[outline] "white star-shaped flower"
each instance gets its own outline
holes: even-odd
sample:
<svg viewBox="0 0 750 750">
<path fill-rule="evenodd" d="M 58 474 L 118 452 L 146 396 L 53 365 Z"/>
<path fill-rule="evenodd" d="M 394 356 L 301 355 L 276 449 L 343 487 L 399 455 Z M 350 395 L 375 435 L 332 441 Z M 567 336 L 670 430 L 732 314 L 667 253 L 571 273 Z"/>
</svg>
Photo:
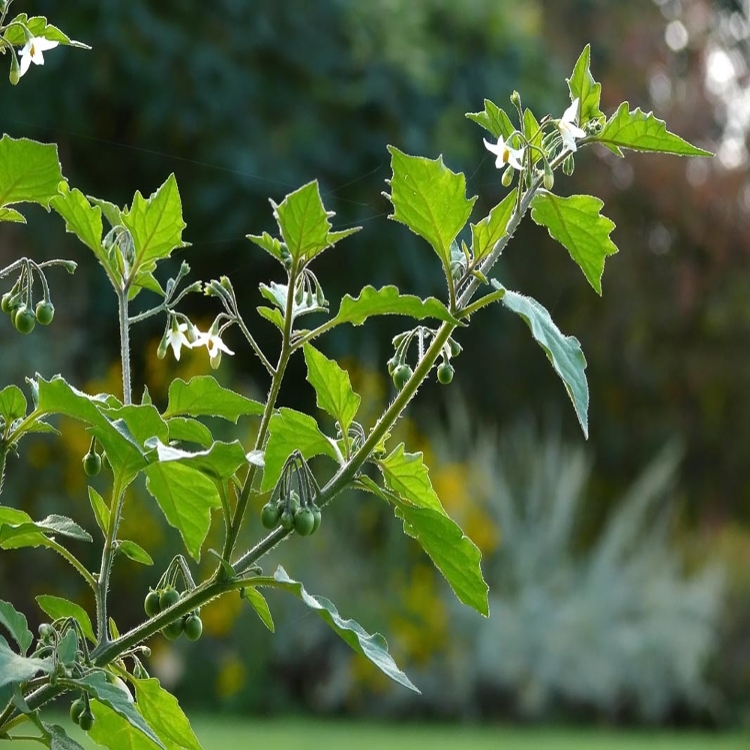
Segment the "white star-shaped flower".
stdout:
<svg viewBox="0 0 750 750">
<path fill-rule="evenodd" d="M 197 337 L 192 346 L 195 347 L 204 345 L 208 348 L 209 359 L 215 359 L 222 352 L 232 355 L 235 354 L 224 343 L 218 333 L 212 333 L 210 330 L 208 333 L 198 332 Z"/>
<path fill-rule="evenodd" d="M 165 338 L 167 345 L 172 347 L 175 358 L 179 361 L 182 346 L 189 348 L 193 347 L 186 335 L 188 328 L 188 324 L 182 323 L 176 326 L 172 325 L 166 333 Z"/>
<path fill-rule="evenodd" d="M 508 165 L 518 170 L 523 170 L 523 148 L 519 149 L 515 149 L 510 147 L 501 135 L 498 139 L 497 144 L 493 144 L 484 139 L 483 140 L 485 147 L 492 153 L 496 155 L 496 159 L 495 166 L 500 169 Z"/>
<path fill-rule="evenodd" d="M 20 51 L 19 72 L 19 77 L 23 76 L 28 70 L 32 62 L 37 65 L 44 65 L 43 53 L 58 46 L 58 42 L 42 37 L 31 37 Z"/>
<path fill-rule="evenodd" d="M 557 123 L 563 143 L 566 149 L 572 152 L 577 151 L 576 139 L 586 137 L 586 132 L 576 125 L 576 121 L 578 116 L 579 98 L 576 98 L 572 103 L 565 111 L 561 119 Z"/>
</svg>

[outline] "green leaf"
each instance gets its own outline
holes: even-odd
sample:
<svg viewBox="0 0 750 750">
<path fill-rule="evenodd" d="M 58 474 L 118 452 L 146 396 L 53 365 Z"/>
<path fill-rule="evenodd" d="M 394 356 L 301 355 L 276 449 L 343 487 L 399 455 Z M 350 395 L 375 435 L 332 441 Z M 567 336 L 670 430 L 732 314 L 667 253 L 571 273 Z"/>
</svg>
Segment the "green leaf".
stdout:
<svg viewBox="0 0 750 750">
<path fill-rule="evenodd" d="M 694 146 L 680 137 L 668 131 L 664 121 L 657 118 L 651 112 L 643 113 L 640 108 L 630 111 L 628 103 L 624 102 L 607 122 L 599 135 L 592 139 L 614 150 L 624 148 L 640 151 L 666 153 L 683 156 L 712 156 L 712 153 Z"/>
<path fill-rule="evenodd" d="M 313 181 L 286 196 L 282 203 L 278 205 L 271 201 L 275 218 L 285 244 L 295 262 L 301 260 L 307 263 L 324 250 L 343 238 L 359 230 L 359 227 L 332 233 L 329 218 L 335 214 L 326 211 L 322 202 L 317 181 Z M 275 256 L 276 246 L 270 244 L 263 238 L 251 237 L 249 238 Z"/>
<path fill-rule="evenodd" d="M 117 550 L 133 561 L 143 565 L 150 566 L 154 564 L 151 557 L 141 546 L 134 542 L 129 540 L 120 540 L 117 544 Z"/>
<path fill-rule="evenodd" d="M 416 507 L 429 508 L 443 515 L 447 515 L 439 499 L 432 486 L 427 468 L 424 463 L 422 453 L 405 453 L 405 447 L 402 442 L 388 457 L 377 462 L 383 476 L 387 487 L 407 500 Z"/>
<path fill-rule="evenodd" d="M 254 587 L 247 587 L 242 590 L 242 598 L 248 601 L 258 615 L 262 622 L 271 633 L 275 632 L 275 627 L 269 607 L 264 597 Z"/>
<path fill-rule="evenodd" d="M 110 224 L 110 228 L 117 226 L 122 225 L 122 212 L 120 208 L 108 201 L 92 196 L 86 196 L 92 205 L 96 206 L 101 210 L 102 214 Z"/>
<path fill-rule="evenodd" d="M 241 466 L 247 463 L 243 447 L 239 441 L 228 443 L 218 441 L 213 443 L 209 449 L 192 453 L 163 443 L 157 439 L 147 441 L 147 446 L 155 450 L 158 461 L 163 462 L 178 462 L 185 466 L 200 472 L 215 480 L 226 480 L 233 476 Z"/>
<path fill-rule="evenodd" d="M 353 391 L 348 373 L 344 370 L 334 361 L 326 357 L 307 343 L 304 347 L 304 355 L 308 373 L 307 380 L 315 389 L 318 407 L 322 409 L 337 421 L 343 433 L 347 432 L 358 410 L 361 400 L 360 396 Z"/>
<path fill-rule="evenodd" d="M 103 446 L 114 472 L 121 477 L 121 482 L 127 485 L 146 464 L 144 452 L 122 421 L 113 422 L 102 413 L 102 409 L 112 408 L 107 405 L 112 402 L 112 397 L 103 395 L 97 396 L 89 396 L 72 387 L 61 376 L 55 376 L 48 382 L 39 375 L 30 383 L 37 393 L 37 407 L 35 413 L 41 416 L 49 414 L 62 414 L 92 425 L 92 431 Z"/>
<path fill-rule="evenodd" d="M 23 654 L 25 655 L 33 641 L 33 635 L 29 629 L 26 617 L 15 609 L 10 603 L 0 600 L 0 622 L 8 631 L 20 648 Z"/>
<path fill-rule="evenodd" d="M 284 318 L 279 309 L 260 306 L 256 308 L 259 315 L 273 324 L 279 331 L 284 332 Z"/>
<path fill-rule="evenodd" d="M 209 529 L 211 520 L 211 509 L 221 507 L 221 499 L 214 481 L 197 471 L 176 461 L 153 463 L 145 469 L 147 489 L 156 500 L 169 523 L 179 531 L 188 551 L 194 559 L 199 560 L 202 546 Z"/>
<path fill-rule="evenodd" d="M 4 638 L 0 637 L 0 688 L 14 684 L 19 684 L 32 678 L 40 672 L 49 674 L 53 669 L 50 657 L 42 659 L 21 656 L 11 650 Z"/>
<path fill-rule="evenodd" d="M 516 129 L 507 114 L 490 100 L 486 99 L 484 101 L 485 108 L 483 112 L 471 113 L 466 113 L 466 117 L 486 129 L 497 139 L 501 136 L 506 141 Z"/>
<path fill-rule="evenodd" d="M 350 619 L 346 620 L 341 617 L 333 603 L 323 597 L 310 595 L 300 582 L 292 580 L 280 565 L 274 574 L 276 587 L 289 591 L 302 600 L 304 604 L 314 611 L 354 650 L 368 659 L 385 674 L 393 680 L 415 692 L 420 692 L 403 672 L 399 670 L 388 651 L 387 641 L 379 633 L 369 634 L 356 622 Z"/>
<path fill-rule="evenodd" d="M 524 135 L 531 145 L 541 148 L 544 135 L 539 126 L 539 124 L 532 111 L 528 108 L 524 110 Z M 535 149 L 530 149 L 532 164 L 536 164 L 540 157 L 539 152 Z"/>
<path fill-rule="evenodd" d="M 180 707 L 176 698 L 162 687 L 156 678 L 134 680 L 137 706 L 143 718 L 169 749 L 176 748 L 188 750 L 201 750 L 201 746 L 192 729 L 189 721 Z"/>
<path fill-rule="evenodd" d="M 110 708 L 96 700 L 91 700 L 90 705 L 92 713 L 95 719 L 93 726 L 87 733 L 93 741 L 110 750 L 154 750 L 157 746 L 125 718 Z"/>
<path fill-rule="evenodd" d="M 314 456 L 324 454 L 337 461 L 341 460 L 332 440 L 322 433 L 313 417 L 288 408 L 282 408 L 273 415 L 269 423 L 269 431 L 270 435 L 265 448 L 265 465 L 261 489 L 261 493 L 272 489 L 280 478 L 284 463 L 294 450 L 299 450 L 306 460 Z"/>
<path fill-rule="evenodd" d="M 471 224 L 472 236 L 472 252 L 475 260 L 480 260 L 490 255 L 497 242 L 506 235 L 507 224 L 512 215 L 516 200 L 517 190 L 515 187 L 503 200 L 490 211 L 489 215 L 476 224 Z"/>
<path fill-rule="evenodd" d="M 271 236 L 268 232 L 264 232 L 262 235 L 255 235 L 247 234 L 246 238 L 269 253 L 273 257 L 283 263 L 283 255 L 282 250 L 284 246 L 278 239 Z"/>
<path fill-rule="evenodd" d="M 102 497 L 93 487 L 89 486 L 88 493 L 91 506 L 94 513 L 97 524 L 106 539 L 110 521 L 110 509 Z"/>
<path fill-rule="evenodd" d="M 143 445 L 151 438 L 156 438 L 166 441 L 168 437 L 168 427 L 156 408 L 151 404 L 131 404 L 124 406 L 119 406 L 102 408 L 105 414 L 116 426 L 124 422 L 128 432 L 136 441 L 139 445 Z"/>
<path fill-rule="evenodd" d="M 167 750 L 165 746 L 154 731 L 146 722 L 137 709 L 132 700 L 132 696 L 126 695 L 122 689 L 110 683 L 103 672 L 93 672 L 82 678 L 70 681 L 85 690 L 105 706 L 111 709 L 148 737 L 160 747 Z M 105 745 L 109 747 L 114 747 L 110 744 Z M 96 717 L 98 712 L 94 711 Z M 98 726 L 96 721 L 94 727 Z"/>
<path fill-rule="evenodd" d="M 589 393 L 585 375 L 586 361 L 578 341 L 575 337 L 562 334 L 552 320 L 547 310 L 538 302 L 532 298 L 506 289 L 502 302 L 507 308 L 520 316 L 528 325 L 534 338 L 544 350 L 557 373 L 561 378 L 572 401 L 580 424 L 586 438 L 588 438 L 588 415 Z M 494 279 L 490 281 L 495 288 L 502 290 L 502 286 Z"/>
<path fill-rule="evenodd" d="M 185 247 L 188 243 L 183 242 L 182 233 L 187 224 L 183 221 L 181 201 L 175 177 L 172 173 L 160 188 L 147 199 L 144 199 L 140 192 L 136 192 L 130 210 L 122 213 L 122 224 L 131 232 L 135 250 L 135 266 L 150 268 L 155 261 L 168 257 L 174 249 Z"/>
<path fill-rule="evenodd" d="M 81 745 L 70 737 L 62 726 L 55 724 L 49 724 L 45 722 L 41 722 L 42 726 L 48 737 L 50 750 L 86 750 Z"/>
<path fill-rule="evenodd" d="M 63 178 L 55 144 L 43 144 L 27 139 L 14 139 L 5 134 L 0 140 L 0 207 L 21 202 L 32 202 L 48 206 L 52 198 L 57 195 L 59 184 Z"/>
<path fill-rule="evenodd" d="M 91 542 L 93 537 L 69 518 L 57 515 L 51 515 L 39 522 L 34 522 L 29 518 L 19 523 L 4 522 L 0 513 L 0 547 L 7 549 L 31 546 L 46 545 L 46 536 L 61 535 L 81 541 Z"/>
<path fill-rule="evenodd" d="M 590 284 L 598 294 L 602 295 L 601 282 L 606 257 L 617 253 L 618 249 L 610 239 L 610 234 L 615 227 L 614 222 L 599 213 L 603 203 L 600 199 L 586 195 L 576 195 L 568 197 L 562 197 L 546 192 L 537 194 L 533 199 L 531 217 L 538 224 L 547 228 L 550 235 L 565 247 L 574 261 L 579 265 Z"/>
<path fill-rule="evenodd" d="M 279 308 L 281 325 L 281 330 L 283 330 L 283 314 L 286 310 L 288 291 L 288 285 L 272 282 L 268 285 L 262 283 L 259 286 L 262 296 Z M 303 296 L 302 300 L 298 303 L 296 299 L 292 299 L 292 309 L 291 313 L 292 321 L 301 315 L 319 312 L 324 312 L 326 308 L 318 305 L 317 301 L 314 297 L 309 300 Z"/>
<path fill-rule="evenodd" d="M 383 492 L 368 477 L 362 477 L 361 482 L 368 490 L 376 492 L 393 506 L 397 517 L 403 520 L 405 533 L 417 540 L 449 584 L 460 602 L 489 617 L 488 592 L 489 588 L 483 578 L 481 567 L 481 552 L 450 517 L 429 507 L 418 507 L 398 492 Z"/>
<path fill-rule="evenodd" d="M 27 402 L 21 390 L 17 386 L 9 385 L 0 390 L 0 414 L 5 420 L 9 424 L 16 420 L 24 417 L 27 409 Z"/>
<path fill-rule="evenodd" d="M 17 23 L 25 25 L 33 37 L 43 37 L 52 41 L 56 41 L 61 44 L 86 49 L 92 49 L 88 45 L 71 39 L 56 27 L 48 23 L 46 17 L 42 16 L 29 17 L 24 12 L 12 19 Z M 4 38 L 14 46 L 21 46 L 25 44 L 26 38 L 24 30 L 18 25 L 12 25 L 5 31 Z"/>
<path fill-rule="evenodd" d="M 66 182 L 59 185 L 59 193 L 50 201 L 50 205 L 65 221 L 67 232 L 75 234 L 85 245 L 91 249 L 105 268 L 110 268 L 109 260 L 105 251 L 102 246 L 102 234 L 103 230 L 101 208 L 91 205 L 86 197 L 77 189 L 70 190 Z"/>
<path fill-rule="evenodd" d="M 6 207 L 0 207 L 0 221 L 4 221 L 9 222 L 27 224 L 25 217 L 17 211 L 13 209 Z"/>
<path fill-rule="evenodd" d="M 567 81 L 570 92 L 571 102 L 579 98 L 579 123 L 584 124 L 590 120 L 603 118 L 605 114 L 599 109 L 601 89 L 601 84 L 595 81 L 590 71 L 590 46 L 588 43 L 584 48 L 575 65 L 571 76 Z"/>
<path fill-rule="evenodd" d="M 404 224 L 431 244 L 446 269 L 450 269 L 450 251 L 451 245 L 468 220 L 476 198 L 466 199 L 466 177 L 461 173 L 454 173 L 444 165 L 441 157 L 435 160 L 405 154 L 393 146 L 389 146 L 393 176 L 390 181 L 391 193 L 388 197 L 394 208 L 394 213 L 388 217 Z"/>
<path fill-rule="evenodd" d="M 183 417 L 173 417 L 168 419 L 167 423 L 169 431 L 169 442 L 175 441 L 195 443 L 204 447 L 210 446 L 213 442 L 213 437 L 211 431 L 202 423 L 194 419 Z"/>
<path fill-rule="evenodd" d="M 50 595 L 40 595 L 35 598 L 39 606 L 53 621 L 60 618 L 73 617 L 79 624 L 84 635 L 91 641 L 95 643 L 96 641 L 91 621 L 88 614 L 82 607 L 64 598 Z"/>
<path fill-rule="evenodd" d="M 213 376 L 197 376 L 187 382 L 177 378 L 170 384 L 167 409 L 163 415 L 166 420 L 176 416 L 210 416 L 219 417 L 236 423 L 240 416 L 250 416 L 263 414 L 264 408 L 262 404 L 222 387 Z"/>
<path fill-rule="evenodd" d="M 376 289 L 369 285 L 363 288 L 359 296 L 354 298 L 347 294 L 342 299 L 338 313 L 326 326 L 331 326 L 349 322 L 354 325 L 362 325 L 369 317 L 392 314 L 409 316 L 419 320 L 429 317 L 459 325 L 459 321 L 454 318 L 442 302 L 432 297 L 423 300 L 415 295 L 402 295 L 396 286 L 391 285 Z"/>
</svg>

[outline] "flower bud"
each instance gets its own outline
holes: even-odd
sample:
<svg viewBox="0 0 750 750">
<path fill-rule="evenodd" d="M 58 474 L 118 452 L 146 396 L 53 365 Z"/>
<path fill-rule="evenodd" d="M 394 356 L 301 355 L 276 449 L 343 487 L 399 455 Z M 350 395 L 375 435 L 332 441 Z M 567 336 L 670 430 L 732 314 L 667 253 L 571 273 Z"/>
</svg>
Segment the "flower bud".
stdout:
<svg viewBox="0 0 750 750">
<path fill-rule="evenodd" d="M 165 334 L 160 341 L 157 351 L 157 358 L 161 360 L 165 358 L 168 348 L 168 340 L 165 332 Z"/>
<path fill-rule="evenodd" d="M 503 173 L 501 178 L 501 182 L 504 187 L 509 187 L 513 181 L 514 173 L 514 169 L 508 165 Z"/>
<path fill-rule="evenodd" d="M 546 190 L 551 190 L 554 185 L 554 174 L 552 169 L 549 163 L 545 159 L 544 166 L 544 170 L 543 185 Z"/>
<path fill-rule="evenodd" d="M 12 85 L 17 85 L 20 79 L 20 75 L 19 64 L 16 55 L 11 55 L 11 64 L 9 74 L 9 80 Z"/>
</svg>

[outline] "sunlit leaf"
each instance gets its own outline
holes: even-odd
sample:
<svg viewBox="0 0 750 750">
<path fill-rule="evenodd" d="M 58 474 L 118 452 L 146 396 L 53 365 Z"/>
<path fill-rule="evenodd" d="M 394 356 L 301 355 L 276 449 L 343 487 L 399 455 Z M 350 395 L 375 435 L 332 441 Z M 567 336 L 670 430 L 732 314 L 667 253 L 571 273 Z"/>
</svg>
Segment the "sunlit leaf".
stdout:
<svg viewBox="0 0 750 750">
<path fill-rule="evenodd" d="M 387 487 L 405 498 L 416 507 L 429 508 L 443 515 L 447 515 L 432 486 L 427 468 L 424 463 L 422 453 L 406 453 L 404 444 L 400 443 L 389 456 L 379 461 L 378 465 L 383 475 Z"/>
<path fill-rule="evenodd" d="M 130 209 L 122 214 L 123 225 L 131 232 L 135 250 L 135 265 L 149 267 L 153 262 L 169 256 L 173 250 L 187 245 L 182 239 L 182 233 L 186 225 L 183 219 L 181 201 L 175 177 L 172 173 L 159 189 L 146 200 L 140 192 L 136 192 Z"/>
<path fill-rule="evenodd" d="M 304 348 L 304 355 L 307 368 L 307 380 L 315 389 L 318 407 L 325 411 L 338 422 L 343 433 L 347 432 L 358 410 L 361 400 L 360 396 L 353 391 L 348 373 L 344 370 L 334 361 L 326 357 L 308 343 Z"/>
<path fill-rule="evenodd" d="M 603 203 L 600 199 L 586 195 L 576 195 L 568 197 L 561 197 L 547 192 L 536 195 L 532 202 L 531 218 L 538 224 L 547 228 L 550 235 L 565 247 L 574 261 L 578 264 L 589 282 L 598 294 L 602 294 L 601 281 L 606 257 L 619 251 L 610 238 L 610 234 L 615 227 L 614 222 L 599 213 Z"/>
<path fill-rule="evenodd" d="M 388 196 L 395 210 L 389 218 L 401 222 L 432 245 L 445 268 L 449 268 L 451 245 L 468 220 L 476 198 L 466 199 L 466 179 L 462 173 L 454 173 L 444 165 L 441 157 L 435 160 L 405 154 L 393 146 L 388 146 L 393 174 L 390 184 L 391 192 Z"/>
<path fill-rule="evenodd" d="M 684 156 L 712 156 L 711 152 L 694 146 L 680 137 L 668 131 L 664 121 L 657 118 L 651 112 L 645 113 L 638 108 L 630 112 L 628 102 L 623 102 L 612 117 L 607 121 L 602 131 L 596 136 L 595 140 L 613 149 L 624 148 L 640 151 L 666 153 Z"/>
<path fill-rule="evenodd" d="M 129 540 L 120 540 L 117 544 L 117 551 L 124 555 L 133 561 L 143 565 L 150 566 L 154 564 L 153 560 L 151 557 L 141 546 L 134 542 Z"/>
<path fill-rule="evenodd" d="M 5 134 L 0 140 L 0 207 L 21 202 L 32 202 L 48 206 L 50 201 L 58 192 L 58 186 L 63 180 L 56 144 L 43 144 L 27 139 L 14 139 Z"/>
<path fill-rule="evenodd" d="M 306 460 L 318 455 L 326 455 L 335 460 L 339 459 L 332 440 L 322 433 L 314 418 L 306 414 L 287 408 L 281 408 L 271 419 L 269 425 L 269 437 L 265 450 L 265 465 L 261 489 L 261 493 L 272 489 L 279 479 L 284 464 L 293 451 L 298 450 Z"/>
<path fill-rule="evenodd" d="M 134 680 L 137 706 L 144 719 L 170 750 L 173 747 L 188 750 L 201 750 L 201 746 L 192 729 L 189 721 L 180 707 L 176 698 L 166 690 L 162 688 L 158 680 L 154 678 Z"/>
<path fill-rule="evenodd" d="M 512 215 L 516 200 L 517 191 L 515 187 L 503 200 L 490 211 L 489 215 L 476 224 L 471 224 L 472 236 L 472 250 L 475 260 L 480 260 L 490 255 L 496 244 L 506 233 L 507 225 Z"/>
<path fill-rule="evenodd" d="M 471 113 L 466 113 L 466 117 L 484 128 L 492 134 L 495 140 L 502 136 L 504 140 L 509 138 L 515 129 L 514 125 L 507 114 L 490 100 L 484 99 L 485 110 L 481 112 Z"/>
<path fill-rule="evenodd" d="M 202 546 L 210 526 L 211 516 L 211 509 L 221 507 L 221 499 L 214 481 L 197 471 L 176 461 L 153 463 L 145 469 L 147 489 L 156 500 L 169 523 L 179 531 L 189 553 L 194 559 L 199 560 Z"/>
<path fill-rule="evenodd" d="M 103 672 L 93 672 L 80 679 L 70 681 L 74 684 L 87 691 L 90 695 L 128 721 L 130 725 L 147 736 L 161 748 L 168 750 L 155 732 L 146 722 L 133 703 L 132 696 L 126 695 L 124 691 L 119 687 L 110 683 Z M 94 715 L 97 716 L 97 712 L 94 707 Z M 108 743 L 106 747 L 112 747 Z M 94 727 L 98 726 L 96 721 Z"/>
<path fill-rule="evenodd" d="M 579 122 L 583 124 L 592 119 L 602 118 L 603 114 L 599 108 L 601 91 L 601 84 L 595 81 L 590 71 L 590 46 L 588 43 L 584 48 L 575 65 L 571 77 L 567 80 L 570 92 L 571 101 L 579 98 Z"/>
<path fill-rule="evenodd" d="M 25 13 L 21 13 L 13 19 L 18 25 L 10 25 L 3 36 L 9 43 L 15 46 L 21 46 L 25 44 L 26 40 L 25 32 L 20 24 L 24 24 L 33 37 L 43 37 L 52 41 L 56 41 L 60 44 L 77 47 L 84 49 L 91 49 L 88 45 L 71 39 L 58 28 L 48 23 L 45 16 L 34 16 L 30 17 Z"/>
<path fill-rule="evenodd" d="M 155 449 L 157 460 L 161 462 L 178 462 L 188 467 L 215 479 L 225 480 L 233 476 L 241 466 L 247 463 L 243 447 L 239 441 L 228 443 L 216 441 L 207 450 L 194 452 L 187 451 L 162 443 L 159 439 L 147 441 L 147 447 Z"/>
<path fill-rule="evenodd" d="M 483 578 L 481 567 L 481 552 L 450 517 L 430 507 L 418 507 L 398 492 L 381 490 L 366 476 L 360 480 L 363 486 L 381 496 L 393 506 L 397 517 L 403 521 L 405 533 L 417 540 L 451 587 L 459 601 L 485 616 L 489 616 L 488 592 L 489 588 Z"/>
<path fill-rule="evenodd" d="M 25 416 L 27 408 L 27 402 L 21 390 L 16 385 L 8 385 L 0 391 L 0 414 L 8 424 Z"/>
<path fill-rule="evenodd" d="M 262 622 L 271 633 L 275 632 L 275 627 L 269 607 L 264 597 L 254 587 L 247 587 L 242 590 L 242 598 L 246 600 L 253 608 L 258 615 Z"/>
<path fill-rule="evenodd" d="M 96 206 L 92 206 L 87 198 L 77 189 L 69 190 L 67 183 L 61 183 L 59 193 L 50 201 L 50 205 L 65 221 L 67 231 L 76 235 L 85 245 L 91 249 L 102 264 L 107 268 L 110 264 L 106 253 L 102 246 L 102 234 L 103 230 L 101 209 Z"/>
<path fill-rule="evenodd" d="M 262 415 L 264 408 L 262 404 L 223 387 L 211 376 L 197 376 L 186 382 L 178 378 L 171 383 L 169 390 L 168 405 L 163 417 L 167 419 L 177 416 L 211 416 L 220 417 L 236 423 L 240 416 Z"/>
</svg>

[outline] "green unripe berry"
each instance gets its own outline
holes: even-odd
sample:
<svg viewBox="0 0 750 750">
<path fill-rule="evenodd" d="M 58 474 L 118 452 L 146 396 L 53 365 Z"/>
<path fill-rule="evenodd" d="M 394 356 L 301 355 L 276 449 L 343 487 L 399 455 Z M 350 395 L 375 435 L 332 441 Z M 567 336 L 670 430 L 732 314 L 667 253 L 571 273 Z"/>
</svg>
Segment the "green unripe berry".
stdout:
<svg viewBox="0 0 750 750">
<path fill-rule="evenodd" d="M 301 536 L 309 536 L 313 531 L 315 521 L 313 511 L 308 507 L 304 506 L 297 510 L 294 515 L 294 530 Z"/>
<path fill-rule="evenodd" d="M 41 623 L 38 627 L 38 631 L 39 635 L 42 640 L 49 640 L 53 637 L 54 629 L 52 625 L 48 623 Z"/>
<path fill-rule="evenodd" d="M 149 617 L 153 617 L 159 614 L 161 610 L 160 597 L 160 592 L 151 590 L 146 596 L 144 602 L 144 610 Z"/>
<path fill-rule="evenodd" d="M 400 364 L 394 371 L 392 376 L 394 384 L 398 390 L 401 390 L 412 376 L 413 374 L 411 367 L 405 364 Z"/>
<path fill-rule="evenodd" d="M 267 529 L 271 530 L 277 527 L 282 511 L 276 503 L 267 502 L 263 507 L 261 511 L 261 524 Z"/>
<path fill-rule="evenodd" d="M 288 510 L 284 510 L 280 518 L 280 522 L 281 526 L 284 530 L 289 531 L 294 527 L 294 514 Z"/>
<path fill-rule="evenodd" d="M 448 362 L 442 362 L 437 369 L 437 376 L 438 380 L 441 384 L 446 385 L 452 382 L 454 374 L 454 368 Z"/>
<path fill-rule="evenodd" d="M 100 473 L 102 464 L 101 456 L 99 454 L 92 450 L 85 455 L 82 460 L 83 469 L 87 476 L 93 477 Z"/>
<path fill-rule="evenodd" d="M 180 599 L 180 595 L 178 591 L 172 587 L 170 587 L 161 592 L 159 600 L 160 610 L 163 611 L 177 603 Z"/>
<path fill-rule="evenodd" d="M 36 324 L 36 318 L 33 311 L 31 311 L 25 304 L 18 307 L 12 319 L 15 327 L 21 334 L 29 334 L 34 328 Z"/>
<path fill-rule="evenodd" d="M 86 707 L 85 701 L 81 697 L 72 702 L 70 709 L 70 718 L 75 724 L 79 724 L 81 715 L 82 715 Z"/>
<path fill-rule="evenodd" d="M 6 292 L 2 297 L 0 301 L 0 308 L 4 313 L 9 314 L 15 309 L 15 301 L 14 299 L 15 295 L 11 292 Z"/>
<path fill-rule="evenodd" d="M 87 706 L 79 716 L 78 724 L 81 729 L 88 732 L 93 726 L 95 719 L 93 715 Z"/>
<path fill-rule="evenodd" d="M 313 503 L 312 507 L 312 511 L 314 522 L 311 534 L 316 533 L 320 526 L 322 518 L 322 514 L 321 510 L 317 505 Z"/>
<path fill-rule="evenodd" d="M 176 640 L 184 632 L 185 622 L 184 618 L 180 617 L 180 618 L 166 626 L 162 631 L 165 637 L 171 640 Z"/>
<path fill-rule="evenodd" d="M 203 627 L 201 618 L 198 615 L 192 614 L 185 619 L 184 628 L 185 635 L 189 641 L 197 641 L 201 636 Z"/>
<path fill-rule="evenodd" d="M 40 300 L 37 304 L 35 310 L 35 316 L 38 323 L 45 326 L 50 324 L 53 320 L 55 309 L 51 302 L 44 300 Z"/>
</svg>

